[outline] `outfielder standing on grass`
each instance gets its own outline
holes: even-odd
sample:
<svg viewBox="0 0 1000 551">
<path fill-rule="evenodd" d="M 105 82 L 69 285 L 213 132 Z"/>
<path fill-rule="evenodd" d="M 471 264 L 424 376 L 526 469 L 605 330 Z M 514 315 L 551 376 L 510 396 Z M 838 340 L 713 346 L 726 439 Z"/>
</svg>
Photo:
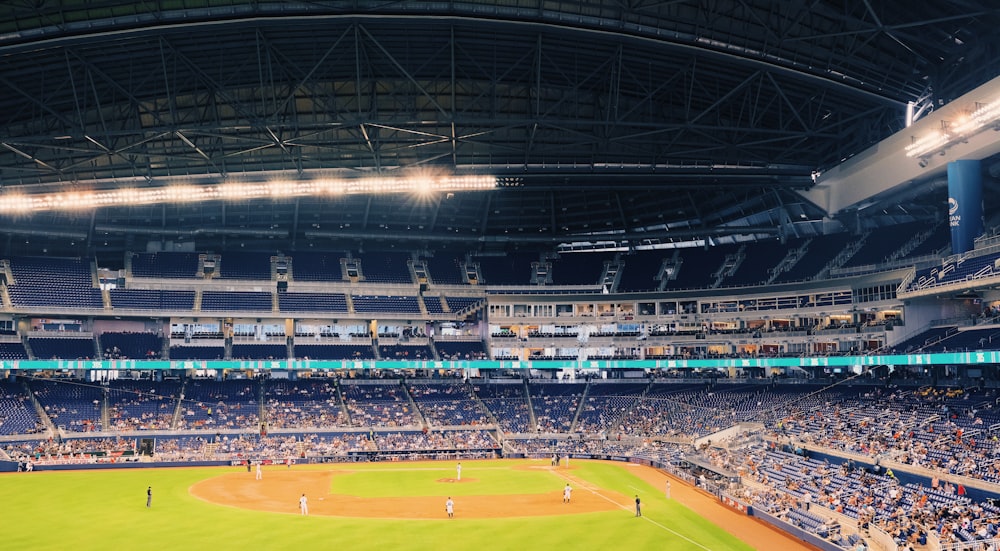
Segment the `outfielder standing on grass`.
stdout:
<svg viewBox="0 0 1000 551">
<path fill-rule="evenodd" d="M 641 511 L 641 503 L 640 499 L 638 495 L 636 495 L 635 498 L 635 517 L 640 517 L 642 516 Z"/>
</svg>

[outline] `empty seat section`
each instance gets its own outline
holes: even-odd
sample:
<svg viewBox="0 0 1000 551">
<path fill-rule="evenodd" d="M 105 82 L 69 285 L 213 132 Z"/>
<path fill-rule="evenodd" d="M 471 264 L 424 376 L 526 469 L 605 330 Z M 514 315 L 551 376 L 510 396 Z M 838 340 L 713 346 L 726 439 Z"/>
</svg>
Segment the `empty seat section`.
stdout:
<svg viewBox="0 0 1000 551">
<path fill-rule="evenodd" d="M 707 288 L 713 283 L 714 279 L 713 275 L 720 269 L 727 255 L 736 252 L 736 248 L 728 246 L 720 246 L 707 249 L 701 247 L 685 248 L 680 250 L 681 263 L 675 279 L 668 279 L 665 283 L 665 289 Z"/>
<path fill-rule="evenodd" d="M 286 312 L 348 312 L 346 295 L 342 293 L 304 293 L 278 292 L 279 310 Z"/>
<path fill-rule="evenodd" d="M 656 280 L 665 258 L 673 253 L 672 251 L 655 250 L 651 251 L 637 251 L 621 258 L 624 265 L 621 272 L 618 287 L 618 291 L 649 291 L 659 289 L 660 282 Z"/>
<path fill-rule="evenodd" d="M 446 284 L 451 285 L 463 284 L 465 282 L 461 270 L 461 265 L 462 257 L 442 252 L 438 252 L 433 256 L 425 257 L 429 276 L 432 283 L 442 285 Z"/>
<path fill-rule="evenodd" d="M 408 284 L 413 283 L 408 262 L 411 257 L 409 252 L 370 252 L 357 256 L 361 261 L 361 268 L 363 276 L 363 281 L 377 283 L 389 283 Z"/>
<path fill-rule="evenodd" d="M 933 232 L 922 242 L 901 258 L 914 258 L 925 255 L 938 254 L 950 247 L 951 242 L 950 229 L 947 224 L 941 224 L 935 228 Z"/>
<path fill-rule="evenodd" d="M 94 285 L 94 278 L 89 261 L 76 258 L 44 258 L 17 257 L 10 259 L 9 265 L 14 281 L 7 284 L 11 302 L 14 307 L 50 306 L 80 309 L 103 309 L 103 300 L 100 289 Z"/>
<path fill-rule="evenodd" d="M 118 309 L 157 310 L 183 310 L 188 311 L 194 308 L 195 291 L 136 289 L 116 288 L 109 291 L 112 307 Z"/>
<path fill-rule="evenodd" d="M 296 281 L 333 282 L 343 280 L 343 272 L 340 259 L 346 257 L 346 252 L 327 252 L 323 253 L 309 252 L 297 252 L 291 255 L 292 279 Z"/>
<path fill-rule="evenodd" d="M 271 254 L 259 252 L 227 252 L 221 255 L 220 263 L 216 270 L 216 277 L 223 279 L 258 280 L 271 280 Z"/>
<path fill-rule="evenodd" d="M 60 359 L 71 360 L 86 359 L 91 359 L 95 357 L 95 344 L 93 338 L 46 337 L 30 337 L 28 343 L 37 360 Z"/>
<path fill-rule="evenodd" d="M 849 233 L 841 233 L 816 237 L 809 243 L 806 251 L 790 270 L 781 273 L 775 278 L 774 283 L 808 280 L 814 277 L 853 240 L 857 237 Z"/>
<path fill-rule="evenodd" d="M 420 308 L 416 296 L 360 295 L 352 295 L 352 300 L 354 307 L 356 313 L 381 313 L 386 312 L 420 314 Z"/>
<path fill-rule="evenodd" d="M 443 297 L 437 296 L 424 295 L 422 298 L 425 306 L 426 311 L 430 314 L 445 314 L 444 306 L 442 303 Z"/>
<path fill-rule="evenodd" d="M 4 342 L 0 344 L 0 360 L 15 360 L 28 359 L 28 355 L 24 345 L 20 342 Z"/>
<path fill-rule="evenodd" d="M 559 257 L 551 260 L 552 267 L 551 274 L 553 285 L 598 285 L 603 274 L 605 263 L 614 259 L 614 253 L 594 253 L 581 252 L 577 253 L 560 253 Z"/>
<path fill-rule="evenodd" d="M 204 291 L 202 295 L 201 310 L 206 311 L 263 311 L 270 312 L 272 308 L 272 293 L 259 291 Z"/>
<path fill-rule="evenodd" d="M 722 286 L 742 286 L 761 285 L 769 279 L 771 270 L 776 267 L 785 256 L 788 250 L 801 245 L 801 242 L 790 241 L 783 243 L 777 239 L 755 242 L 746 246 L 744 258 L 734 272 L 722 282 Z"/>
<path fill-rule="evenodd" d="M 484 256 L 476 257 L 472 260 L 479 264 L 479 271 L 484 283 L 488 285 L 530 285 L 532 277 L 532 262 L 538 262 L 540 256 L 536 253 L 512 253 L 500 256 Z"/>
<path fill-rule="evenodd" d="M 924 228 L 924 223 L 905 223 L 876 229 L 870 233 L 862 246 L 845 262 L 844 267 L 855 267 L 873 264 L 879 264 L 887 262 L 892 254 Z"/>
<path fill-rule="evenodd" d="M 474 308 L 483 303 L 485 299 L 480 297 L 446 297 L 445 299 L 451 312 L 456 313 L 462 313 L 470 309 Z"/>
<path fill-rule="evenodd" d="M 192 279 L 198 277 L 199 261 L 199 253 L 189 252 L 155 252 L 151 253 L 133 253 L 131 261 L 131 277 L 160 278 L 171 278 Z"/>
</svg>

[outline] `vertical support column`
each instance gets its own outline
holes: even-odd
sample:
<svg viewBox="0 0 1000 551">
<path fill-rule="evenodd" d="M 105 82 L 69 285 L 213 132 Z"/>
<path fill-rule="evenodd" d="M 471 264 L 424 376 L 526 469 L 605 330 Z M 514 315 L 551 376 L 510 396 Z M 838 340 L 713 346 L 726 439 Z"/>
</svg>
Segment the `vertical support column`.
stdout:
<svg viewBox="0 0 1000 551">
<path fill-rule="evenodd" d="M 949 223 L 951 232 L 952 254 L 959 254 L 974 249 L 974 239 L 983 233 L 982 193 L 982 181 L 981 160 L 959 160 L 948 163 L 947 169 L 949 194 L 948 201 Z"/>
</svg>

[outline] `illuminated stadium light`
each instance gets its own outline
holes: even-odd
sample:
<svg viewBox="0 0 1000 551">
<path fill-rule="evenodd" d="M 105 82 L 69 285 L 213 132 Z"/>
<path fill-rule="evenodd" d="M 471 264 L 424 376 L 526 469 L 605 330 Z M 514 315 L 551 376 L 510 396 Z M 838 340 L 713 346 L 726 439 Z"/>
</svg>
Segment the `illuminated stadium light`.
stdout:
<svg viewBox="0 0 1000 551">
<path fill-rule="evenodd" d="M 918 139 L 914 139 L 912 143 L 905 148 L 906 156 L 912 158 L 917 157 L 921 157 L 948 143 L 951 138 L 947 132 L 941 131 L 934 131 Z"/>
<path fill-rule="evenodd" d="M 957 134 L 969 134 L 980 130 L 996 122 L 1000 117 L 1000 99 L 984 104 L 977 104 L 976 109 L 963 121 L 956 125 L 953 129 Z"/>
<path fill-rule="evenodd" d="M 918 138 L 914 136 L 910 144 L 905 147 L 905 155 L 910 158 L 920 158 L 922 167 L 926 166 L 927 157 L 936 153 L 944 153 L 947 149 L 956 144 L 964 141 L 988 128 L 996 126 L 1000 120 L 1000 98 L 986 103 L 976 103 L 974 107 L 967 111 L 956 116 L 955 121 L 940 120 L 940 130 L 934 130 L 925 135 Z"/>
<path fill-rule="evenodd" d="M 31 212 L 85 210 L 105 207 L 173 203 L 191 203 L 213 201 L 240 201 L 258 199 L 274 199 L 349 194 L 386 194 L 411 193 L 426 195 L 437 192 L 480 191 L 498 188 L 497 178 L 490 176 L 476 176 L 425 175 L 410 177 L 391 177 L 307 180 L 300 181 L 282 180 L 263 182 L 232 182 L 202 185 L 172 185 L 160 187 L 140 188 L 131 187 L 107 190 L 61 192 L 31 194 L 11 193 L 0 197 L 0 214 L 23 214 Z"/>
</svg>

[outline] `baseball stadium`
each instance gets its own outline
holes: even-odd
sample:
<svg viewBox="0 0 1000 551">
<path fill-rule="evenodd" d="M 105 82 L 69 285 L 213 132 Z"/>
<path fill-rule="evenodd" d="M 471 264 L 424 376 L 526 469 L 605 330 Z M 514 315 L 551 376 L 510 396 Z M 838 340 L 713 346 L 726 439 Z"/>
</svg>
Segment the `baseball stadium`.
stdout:
<svg viewBox="0 0 1000 551">
<path fill-rule="evenodd" d="M 990 551 L 1000 549 L 1000 7 L 993 1 L 750 0 L 486 1 L 13 0 L 0 4 L 0 484 L 3 549 L 391 549 L 395 550 L 652 549 L 707 551 Z"/>
</svg>

